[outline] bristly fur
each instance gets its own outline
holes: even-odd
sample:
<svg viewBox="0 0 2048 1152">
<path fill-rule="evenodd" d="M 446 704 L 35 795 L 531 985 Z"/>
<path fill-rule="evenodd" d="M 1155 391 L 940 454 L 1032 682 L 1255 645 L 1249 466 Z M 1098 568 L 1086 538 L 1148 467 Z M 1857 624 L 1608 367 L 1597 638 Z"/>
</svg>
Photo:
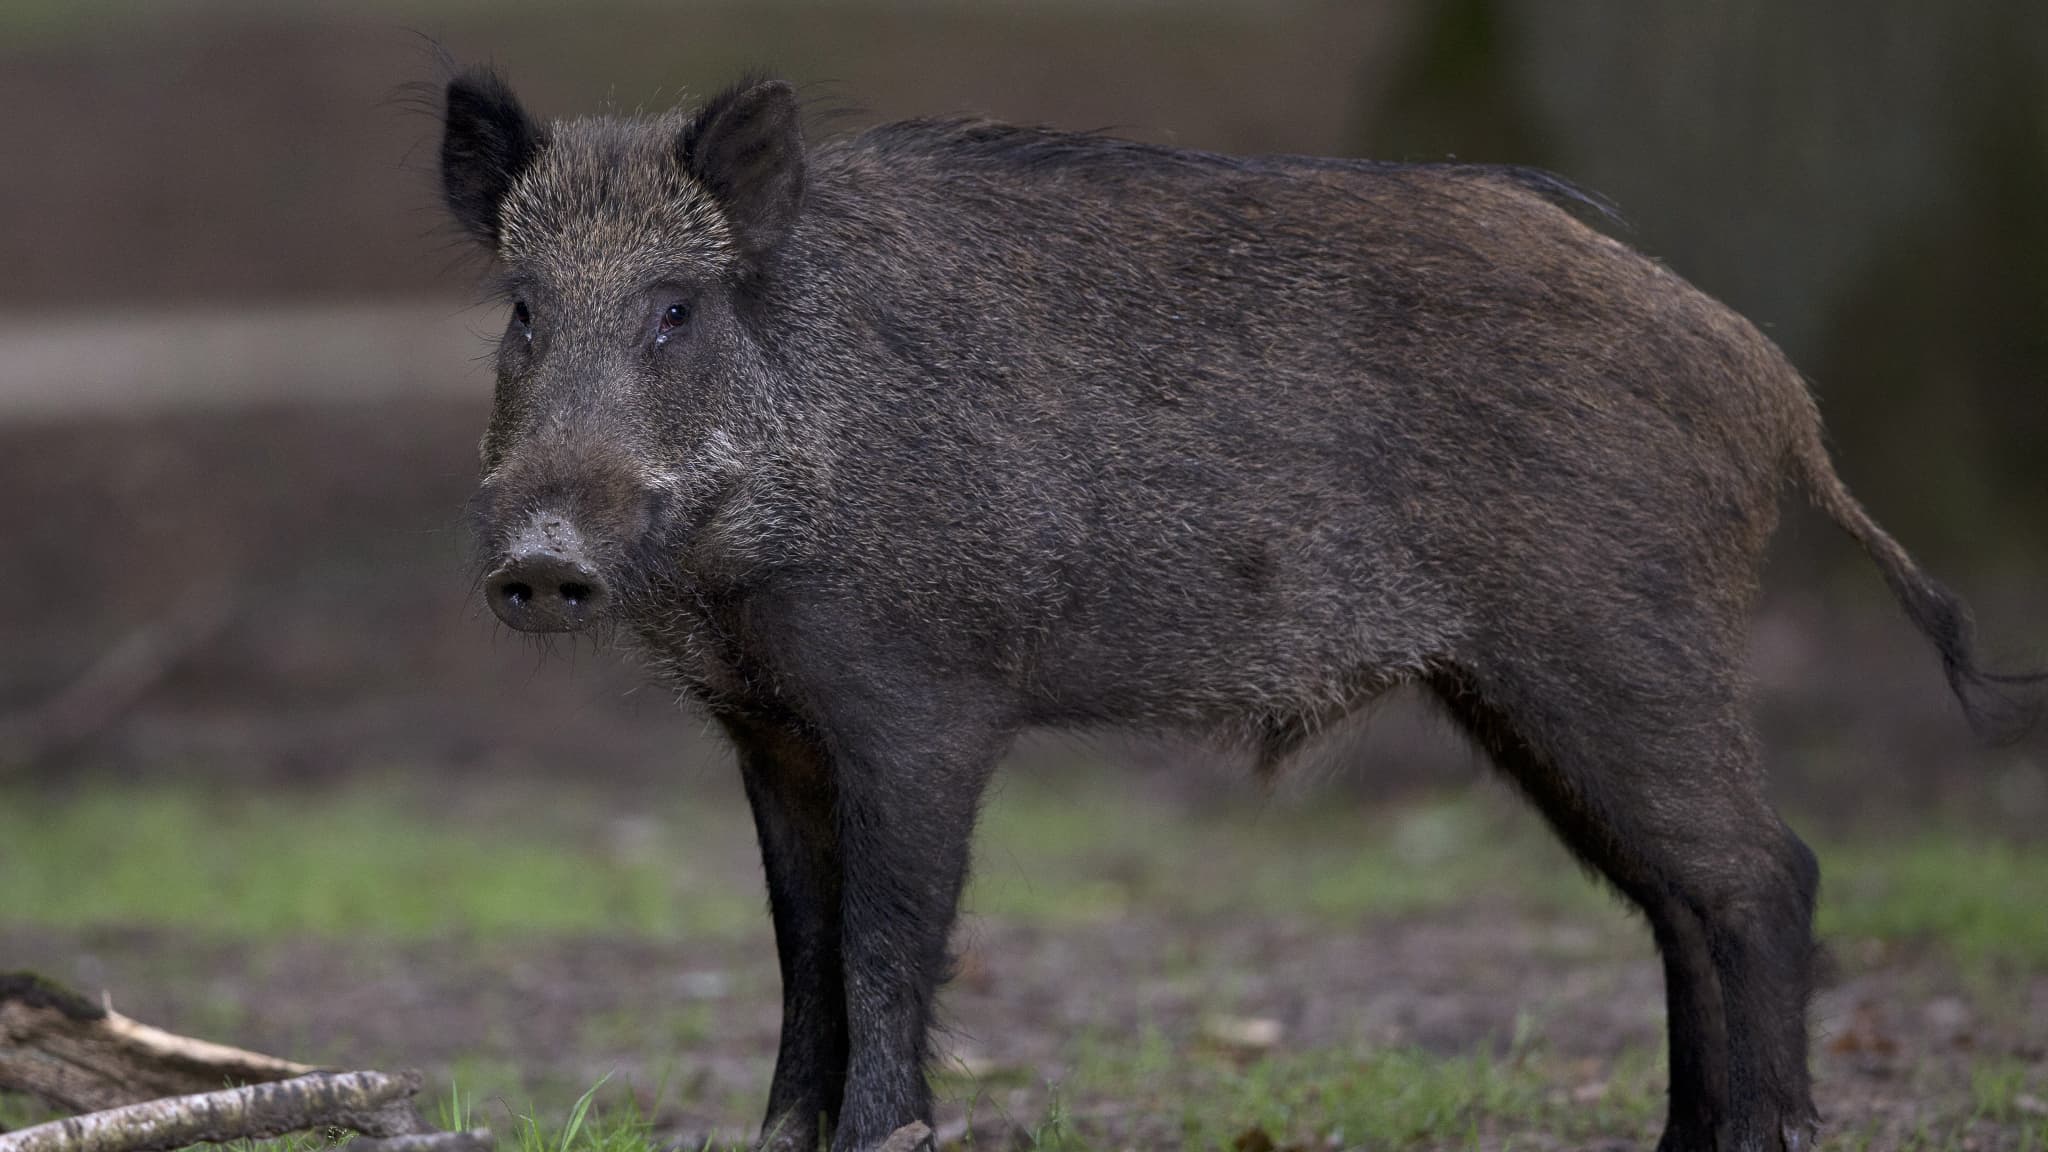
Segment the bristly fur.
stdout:
<svg viewBox="0 0 2048 1152">
<path fill-rule="evenodd" d="M 591 287 L 614 283 L 640 283 L 661 273 L 660 262 L 698 260 L 721 264 L 733 259 L 735 241 L 717 201 L 700 180 L 674 162 L 671 141 L 689 125 L 687 118 L 674 114 L 655 123 L 661 132 L 651 135 L 641 121 L 601 116 L 556 124 L 549 133 L 552 142 L 521 170 L 502 198 L 502 223 L 495 243 L 504 266 Z"/>
<path fill-rule="evenodd" d="M 1485 176 L 1525 189 L 1561 206 L 1583 209 L 1614 223 L 1626 222 L 1614 202 L 1557 174 L 1533 166 L 1504 164 L 1410 163 L 1286 154 L 1243 156 L 1150 144 L 1093 132 L 1075 132 L 968 117 L 912 120 L 883 125 L 863 134 L 861 141 L 879 148 L 942 149 L 954 160 L 972 159 L 1029 170 L 1040 167 L 1204 168 L 1249 173 L 1352 173 L 1444 170 L 1466 177 Z"/>
<path fill-rule="evenodd" d="M 837 1150 L 872 1149 L 910 1120 L 929 1121 L 928 1032 L 984 782 L 1022 728 L 1183 732 L 1246 751 L 1270 773 L 1395 684 L 1419 684 L 1543 813 L 1576 855 L 1644 910 L 1665 962 L 1672 1083 L 1663 1149 L 1804 1149 L 1816 1124 L 1806 1060 L 1818 864 L 1767 803 L 1745 672 L 1750 610 L 1785 479 L 1796 479 L 1873 554 L 1975 717 L 2034 680 L 1981 671 L 1963 609 L 1853 502 L 1832 469 L 1804 380 L 1755 326 L 1576 214 L 1606 202 L 1536 169 L 1207 153 L 977 120 L 916 120 L 806 145 L 789 85 L 751 78 L 689 113 L 535 124 L 493 77 L 452 84 L 443 171 L 451 210 L 496 253 L 511 303 L 475 516 L 484 553 L 509 573 L 539 524 L 610 597 L 611 621 L 733 739 L 761 841 L 784 984 L 784 1025 L 766 1126 L 800 1148 L 824 1120 Z"/>
<path fill-rule="evenodd" d="M 794 90 L 782 81 L 750 74 L 710 99 L 693 115 L 674 140 L 675 158 L 682 169 L 703 185 L 725 214 L 735 245 L 752 260 L 774 248 L 792 226 L 802 205 L 805 181 L 799 108 Z"/>
</svg>

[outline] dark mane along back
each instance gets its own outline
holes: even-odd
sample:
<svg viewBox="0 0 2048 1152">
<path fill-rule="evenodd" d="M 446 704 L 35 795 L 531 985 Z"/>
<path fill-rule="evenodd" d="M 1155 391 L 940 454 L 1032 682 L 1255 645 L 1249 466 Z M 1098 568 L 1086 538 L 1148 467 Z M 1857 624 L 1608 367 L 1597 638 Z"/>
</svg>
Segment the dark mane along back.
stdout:
<svg viewBox="0 0 2048 1152">
<path fill-rule="evenodd" d="M 1035 174 L 1051 170 L 1230 172 L 1271 174 L 1293 172 L 1395 173 L 1421 171 L 1439 171 L 1507 183 L 1567 209 L 1586 210 L 1611 221 L 1623 221 L 1612 201 L 1557 174 L 1529 165 L 1444 162 L 1405 162 L 1289 154 L 1242 156 L 1133 141 L 1098 131 L 1076 132 L 969 117 L 902 120 L 878 126 L 859 135 L 853 142 L 884 155 L 941 156 L 949 161 Z"/>
</svg>

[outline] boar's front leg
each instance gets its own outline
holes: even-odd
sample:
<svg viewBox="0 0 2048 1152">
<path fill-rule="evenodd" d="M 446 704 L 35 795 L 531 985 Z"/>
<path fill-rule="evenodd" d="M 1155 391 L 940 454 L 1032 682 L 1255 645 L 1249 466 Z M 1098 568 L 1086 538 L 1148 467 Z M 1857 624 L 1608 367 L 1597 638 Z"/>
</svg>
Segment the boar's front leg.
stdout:
<svg viewBox="0 0 2048 1152">
<path fill-rule="evenodd" d="M 837 826 L 845 864 L 841 906 L 850 1058 L 844 1101 L 832 1147 L 843 1152 L 873 1150 L 901 1126 L 917 1121 L 931 1124 L 931 1101 L 926 1071 L 933 1001 L 937 988 L 950 974 L 948 940 L 966 874 L 977 807 L 997 751 L 997 741 L 979 728 L 896 742 L 856 742 L 836 764 L 838 784 Z"/>
<path fill-rule="evenodd" d="M 838 1117 L 847 1067 L 847 1036 L 839 921 L 840 879 L 831 777 L 822 751 L 793 727 L 729 715 L 721 718 L 737 749 L 740 769 L 755 821 L 777 943 L 783 998 L 780 1044 L 759 1148 L 813 1152 Z"/>
<path fill-rule="evenodd" d="M 934 995 L 949 973 L 948 941 L 969 862 L 971 836 L 987 778 L 1015 729 L 1013 700 L 967 653 L 894 620 L 878 620 L 861 605 L 779 589 L 751 602 L 744 627 L 772 668 L 778 699 L 801 713 L 803 730 L 823 754 L 831 787 L 834 855 L 839 867 L 838 923 L 847 1048 L 846 1076 L 832 1147 L 838 1150 L 873 1150 L 906 1124 L 932 1121 L 926 1065 Z"/>
</svg>

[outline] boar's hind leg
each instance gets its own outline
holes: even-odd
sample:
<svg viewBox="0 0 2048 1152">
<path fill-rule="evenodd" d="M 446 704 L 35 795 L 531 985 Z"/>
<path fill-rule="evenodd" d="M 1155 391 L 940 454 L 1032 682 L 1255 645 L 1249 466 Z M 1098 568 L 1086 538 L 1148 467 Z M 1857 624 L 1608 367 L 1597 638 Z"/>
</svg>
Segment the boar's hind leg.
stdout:
<svg viewBox="0 0 2048 1152">
<path fill-rule="evenodd" d="M 839 1113 L 847 1066 L 848 1046 L 839 921 L 840 879 L 830 779 L 822 752 L 790 728 L 724 717 L 725 726 L 735 745 L 760 844 L 777 946 L 783 996 L 781 1038 L 759 1147 L 814 1152 Z"/>
<path fill-rule="evenodd" d="M 1663 958 L 1667 990 L 1671 1088 L 1662 1151 L 1810 1148 L 1816 1117 L 1809 1095 L 1805 1017 L 1813 974 L 1811 919 L 1819 878 L 1814 857 L 1762 799 L 1754 745 L 1726 677 L 1705 676 L 1695 690 L 1647 695 L 1637 683 L 1587 676 L 1563 690 L 1564 707 L 1543 699 L 1540 686 L 1506 675 L 1489 678 L 1458 673 L 1439 678 L 1434 688 L 1450 711 L 1536 804 L 1572 850 L 1645 911 Z M 1658 701 L 1687 700 L 1688 715 L 1660 713 Z M 1572 691 L 1591 693 L 1569 704 Z"/>
</svg>

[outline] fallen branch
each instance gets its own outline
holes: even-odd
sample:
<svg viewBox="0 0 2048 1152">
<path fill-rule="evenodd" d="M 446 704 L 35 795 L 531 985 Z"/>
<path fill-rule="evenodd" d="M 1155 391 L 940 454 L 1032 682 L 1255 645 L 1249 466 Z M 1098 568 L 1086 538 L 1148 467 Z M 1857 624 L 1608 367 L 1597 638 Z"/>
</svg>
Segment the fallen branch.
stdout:
<svg viewBox="0 0 2048 1152">
<path fill-rule="evenodd" d="M 310 1130 L 343 1129 L 374 1137 L 413 1137 L 427 1135 L 410 1101 L 422 1083 L 417 1072 L 397 1075 L 367 1071 L 313 1074 L 292 1079 L 135 1104 L 43 1124 L 0 1137 L 0 1152 L 163 1152 L 193 1144 L 269 1138 Z M 454 1140 L 414 1148 L 454 1149 Z M 472 1134 L 439 1134 L 467 1140 Z"/>
<path fill-rule="evenodd" d="M 395 1075 L 374 1071 L 329 1072 L 263 1054 L 177 1035 L 136 1022 L 57 984 L 26 973 L 0 974 L 0 1090 L 28 1093 L 59 1110 L 86 1114 L 0 1135 L 0 1152 L 155 1152 L 197 1143 L 269 1138 L 301 1131 L 343 1129 L 367 1138 L 350 1143 L 351 1152 L 490 1152 L 493 1144 L 489 1131 L 443 1132 L 425 1123 L 411 1100 L 422 1083 L 417 1072 Z"/>
<path fill-rule="evenodd" d="M 0 1089 L 28 1093 L 61 1112 L 90 1112 L 167 1097 L 206 1092 L 229 1086 L 277 1081 L 313 1073 L 316 1068 L 241 1049 L 180 1036 L 134 1021 L 70 990 L 29 973 L 0 974 Z"/>
</svg>

